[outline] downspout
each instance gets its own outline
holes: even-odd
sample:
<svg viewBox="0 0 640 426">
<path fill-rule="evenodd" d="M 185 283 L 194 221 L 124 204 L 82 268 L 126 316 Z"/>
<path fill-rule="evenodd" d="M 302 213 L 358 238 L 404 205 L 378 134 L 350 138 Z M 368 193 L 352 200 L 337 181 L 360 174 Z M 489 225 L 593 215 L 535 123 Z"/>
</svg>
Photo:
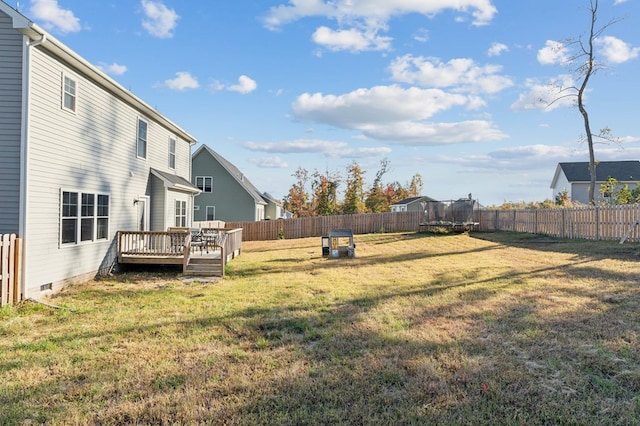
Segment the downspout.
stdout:
<svg viewBox="0 0 640 426">
<path fill-rule="evenodd" d="M 22 258 L 22 279 L 20 284 L 23 301 L 30 297 L 27 293 L 28 267 L 29 260 L 28 255 L 29 250 L 28 239 L 27 209 L 28 203 L 28 189 L 29 149 L 30 107 L 31 60 L 31 48 L 43 44 L 47 39 L 46 34 L 42 34 L 39 39 L 25 41 L 23 48 L 22 85 L 21 137 L 20 146 L 20 180 L 19 203 L 19 216 L 18 233 L 23 242 Z"/>
<path fill-rule="evenodd" d="M 29 42 L 28 45 L 30 47 L 35 47 L 39 45 L 44 43 L 47 39 L 47 38 L 46 34 L 42 34 L 40 38 L 40 39 Z"/>
</svg>

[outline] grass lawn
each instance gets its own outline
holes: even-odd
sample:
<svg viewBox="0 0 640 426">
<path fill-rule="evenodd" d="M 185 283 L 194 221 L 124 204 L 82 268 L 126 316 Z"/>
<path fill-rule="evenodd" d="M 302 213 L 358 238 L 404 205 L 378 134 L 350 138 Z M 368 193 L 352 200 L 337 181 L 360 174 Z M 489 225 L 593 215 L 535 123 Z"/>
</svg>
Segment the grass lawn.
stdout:
<svg viewBox="0 0 640 426">
<path fill-rule="evenodd" d="M 547 237 L 507 233 L 440 236 L 401 233 L 356 235 L 356 259 L 321 258 L 321 238 L 243 243 L 243 254 L 228 265 L 226 279 L 214 283 L 184 282 L 177 273 L 128 273 L 71 287 L 46 301 L 64 308 L 56 309 L 32 302 L 0 310 L 0 425 L 27 424 L 261 424 L 294 425 L 343 424 L 347 425 L 444 424 L 640 424 L 640 248 L 637 244 L 553 239 Z"/>
</svg>

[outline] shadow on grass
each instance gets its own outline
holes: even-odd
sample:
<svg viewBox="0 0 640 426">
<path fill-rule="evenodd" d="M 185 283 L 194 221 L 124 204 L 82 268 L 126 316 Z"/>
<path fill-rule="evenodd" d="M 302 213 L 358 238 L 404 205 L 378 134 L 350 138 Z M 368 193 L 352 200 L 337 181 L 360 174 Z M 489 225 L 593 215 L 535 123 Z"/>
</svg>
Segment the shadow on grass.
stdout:
<svg viewBox="0 0 640 426">
<path fill-rule="evenodd" d="M 475 233 L 470 234 L 471 237 L 503 245 L 547 252 L 553 252 L 573 254 L 580 257 L 588 257 L 596 259 L 640 260 L 640 243 L 628 243 L 621 244 L 617 241 L 611 241 L 557 238 L 538 234 L 534 234 L 511 232 Z"/>
<path fill-rule="evenodd" d="M 110 382 L 115 389 L 108 402 L 97 401 L 87 377 L 49 375 L 33 386 L 13 387 L 0 395 L 0 406 L 11 408 L 0 416 L 0 423 L 45 422 L 55 415 L 72 417 L 73 404 L 91 404 L 93 424 L 104 424 L 380 424 L 634 424 L 640 415 L 640 365 L 639 318 L 640 295 L 636 285 L 628 280 L 635 274 L 612 274 L 602 283 L 615 288 L 579 287 L 574 282 L 599 275 L 599 269 L 587 265 L 593 259 L 581 250 L 571 266 L 543 266 L 526 271 L 504 271 L 485 278 L 476 269 L 463 276 L 442 273 L 407 287 L 340 300 L 333 299 L 327 290 L 305 300 L 291 300 L 277 307 L 261 304 L 214 315 L 201 309 L 185 320 L 162 316 L 149 323 L 87 331 L 49 335 L 35 340 L 2 347 L 14 353 L 26 348 L 35 354 L 34 369 L 52 368 L 46 353 L 58 347 L 67 347 L 72 358 L 74 347 L 147 340 L 168 352 L 167 358 L 180 357 L 180 368 L 163 376 L 138 378 L 141 388 L 129 393 Z M 496 246 L 443 254 L 414 253 L 389 257 L 381 255 L 332 263 L 332 267 L 365 267 L 372 263 L 427 259 L 474 252 L 491 252 Z M 158 288 L 136 295 L 129 289 L 89 290 L 82 298 L 95 298 L 97 304 L 136 297 L 142 302 L 152 293 L 180 290 Z M 517 297 L 497 299 L 503 293 L 525 285 L 535 277 L 552 275 L 560 278 L 553 298 L 533 288 Z M 113 374 L 92 372 L 103 380 L 126 376 L 126 365 L 96 364 L 95 370 L 113 369 Z M 180 348 L 163 348 L 167 338 L 157 332 L 165 327 L 180 338 Z M 293 272 L 301 259 L 287 257 L 287 266 L 268 271 Z M 2 357 L 0 369 L 16 370 L 22 365 Z M 215 287 L 199 290 L 203 304 L 208 302 Z M 40 408 L 47 395 L 64 402 Z M 554 303 L 564 308 L 551 315 L 543 310 Z M 217 341 L 224 341 L 224 350 L 210 347 Z M 161 396 L 172 402 L 158 408 Z M 158 298 L 140 309 L 152 309 Z M 186 363 L 188 353 L 195 354 L 191 364 Z M 579 296 L 579 301 L 564 302 L 572 296 Z M 313 263 L 311 270 L 326 266 Z M 258 267 L 249 274 L 264 273 Z"/>
</svg>

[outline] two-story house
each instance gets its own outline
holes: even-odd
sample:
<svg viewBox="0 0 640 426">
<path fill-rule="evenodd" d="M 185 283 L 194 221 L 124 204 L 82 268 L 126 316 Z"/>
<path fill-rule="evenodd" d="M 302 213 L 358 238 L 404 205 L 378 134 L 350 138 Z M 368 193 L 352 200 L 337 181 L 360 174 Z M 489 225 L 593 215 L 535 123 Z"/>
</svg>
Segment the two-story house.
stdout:
<svg viewBox="0 0 640 426">
<path fill-rule="evenodd" d="M 206 145 L 202 145 L 192 154 L 192 183 L 202 191 L 195 199 L 194 221 L 202 221 L 221 220 L 226 222 L 257 221 L 268 219 L 276 219 L 284 217 L 285 212 L 272 197 L 266 198 L 238 168 L 218 153 Z"/>
<path fill-rule="evenodd" d="M 66 283 L 91 278 L 101 270 L 109 270 L 115 261 L 118 230 L 165 230 L 171 226 L 189 226 L 192 220 L 193 199 L 200 191 L 190 183 L 191 169 L 190 152 L 196 139 L 13 8 L 0 0 L 0 233 L 15 233 L 24 240 L 22 298 L 37 297 L 42 291 L 55 290 Z"/>
</svg>

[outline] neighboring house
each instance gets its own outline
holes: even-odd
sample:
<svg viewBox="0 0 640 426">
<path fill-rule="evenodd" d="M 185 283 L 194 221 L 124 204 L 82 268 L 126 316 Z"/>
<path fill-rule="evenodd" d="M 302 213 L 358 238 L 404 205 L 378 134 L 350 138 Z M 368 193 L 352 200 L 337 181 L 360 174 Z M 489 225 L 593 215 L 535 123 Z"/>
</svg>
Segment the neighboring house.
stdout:
<svg viewBox="0 0 640 426">
<path fill-rule="evenodd" d="M 567 191 L 571 201 L 585 204 L 589 204 L 589 189 L 590 183 L 589 162 L 567 162 L 565 163 L 558 163 L 553 179 L 550 186 L 553 192 L 552 199 L 555 200 L 558 195 L 565 191 Z M 622 184 L 628 184 L 630 189 L 635 188 L 640 180 L 640 161 L 602 161 L 596 164 L 596 187 L 594 190 L 594 200 L 604 200 L 604 195 L 599 192 L 600 186 L 606 182 L 608 178 L 615 178 Z"/>
<path fill-rule="evenodd" d="M 56 290 L 65 284 L 94 277 L 97 272 L 109 270 L 115 262 L 118 230 L 165 230 L 171 226 L 189 226 L 192 220 L 193 198 L 200 191 L 190 183 L 190 153 L 194 138 L 6 3 L 0 2 L 0 233 L 15 233 L 24 240 L 23 261 L 23 298 L 36 297 L 43 291 Z"/>
<path fill-rule="evenodd" d="M 202 191 L 195 199 L 194 214 L 194 221 L 200 221 L 221 220 L 226 222 L 249 221 L 260 221 L 266 218 L 265 210 L 269 204 L 258 190 L 240 170 L 208 146 L 202 145 L 192 154 L 192 183 Z"/>
<path fill-rule="evenodd" d="M 267 204 L 265 207 L 265 219 L 281 219 L 290 218 L 291 214 L 285 210 L 281 201 L 276 199 L 270 194 L 266 192 L 262 192 L 262 196 Z"/>
<path fill-rule="evenodd" d="M 423 202 L 432 202 L 437 200 L 427 196 L 418 196 L 414 197 L 407 198 L 401 201 L 390 206 L 392 212 L 422 211 L 425 209 L 421 204 Z"/>
</svg>

